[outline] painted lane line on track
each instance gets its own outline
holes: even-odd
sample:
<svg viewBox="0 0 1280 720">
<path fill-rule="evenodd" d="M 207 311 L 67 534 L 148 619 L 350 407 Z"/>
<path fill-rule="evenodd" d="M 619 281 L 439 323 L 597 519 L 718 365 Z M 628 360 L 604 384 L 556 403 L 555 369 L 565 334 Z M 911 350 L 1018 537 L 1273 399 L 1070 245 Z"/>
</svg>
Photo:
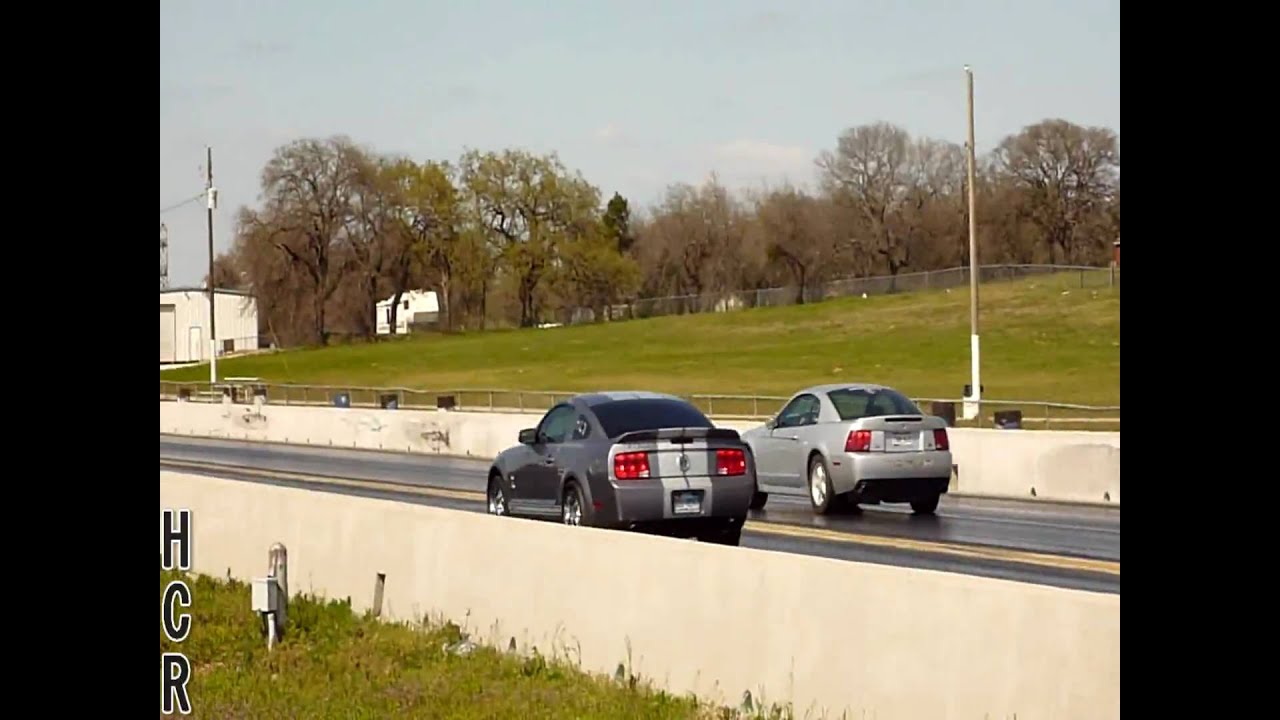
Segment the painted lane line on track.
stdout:
<svg viewBox="0 0 1280 720">
<path fill-rule="evenodd" d="M 1009 549 L 927 541 L 884 536 L 843 533 L 815 528 L 772 523 L 766 525 L 750 524 L 745 527 L 751 532 L 832 542 L 841 542 L 934 554 L 943 554 L 1052 568 L 1099 573 L 1120 576 L 1120 562 L 1039 553 Z"/>
<path fill-rule="evenodd" d="M 247 466 L 208 462 L 164 459 L 160 461 L 162 468 L 187 469 L 197 472 L 222 471 L 272 479 L 287 480 L 315 485 L 326 485 L 383 491 L 391 490 L 396 492 L 449 499 L 481 502 L 485 501 L 485 493 L 475 491 L 455 490 L 409 484 L 392 481 L 367 480 L 263 469 Z"/>
<path fill-rule="evenodd" d="M 952 555 L 977 559 L 1114 575 L 1120 575 L 1120 562 L 1039 553 L 1009 549 L 842 532 L 776 523 L 749 522 L 743 527 L 747 532 L 829 542 L 860 545 L 926 553 Z M 485 494 L 478 491 L 455 490 L 389 481 L 377 481 L 262 469 L 253 467 L 210 462 L 161 459 L 161 469 L 186 470 L 197 472 L 233 472 L 244 475 L 324 486 L 345 487 L 377 491 L 391 491 L 420 496 L 480 502 L 485 501 Z"/>
</svg>

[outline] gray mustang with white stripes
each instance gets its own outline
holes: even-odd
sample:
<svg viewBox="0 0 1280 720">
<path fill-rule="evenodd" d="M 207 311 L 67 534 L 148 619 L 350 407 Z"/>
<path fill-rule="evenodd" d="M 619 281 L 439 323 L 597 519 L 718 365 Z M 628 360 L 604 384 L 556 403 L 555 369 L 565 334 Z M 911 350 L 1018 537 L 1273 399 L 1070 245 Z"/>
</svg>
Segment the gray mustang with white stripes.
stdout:
<svg viewBox="0 0 1280 720">
<path fill-rule="evenodd" d="M 645 531 L 737 546 L 756 486 L 754 459 L 735 429 L 718 428 L 693 405 L 679 397 L 645 392 L 604 392 L 576 396 L 551 408 L 536 427 L 519 431 L 519 443 L 497 455 L 489 474 L 487 493 L 489 513 L 549 519 L 557 517 L 566 524 Z"/>
</svg>

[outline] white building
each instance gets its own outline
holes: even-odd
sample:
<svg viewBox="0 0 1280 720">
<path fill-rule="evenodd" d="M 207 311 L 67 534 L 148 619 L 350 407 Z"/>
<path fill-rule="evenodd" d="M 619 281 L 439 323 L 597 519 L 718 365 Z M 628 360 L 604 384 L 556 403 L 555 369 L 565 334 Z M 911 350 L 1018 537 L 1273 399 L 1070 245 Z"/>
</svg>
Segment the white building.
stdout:
<svg viewBox="0 0 1280 720">
<path fill-rule="evenodd" d="M 399 334 L 407 334 L 411 325 L 433 324 L 439 320 L 439 306 L 436 292 L 432 291 L 413 290 L 405 292 L 401 297 L 400 304 L 395 313 L 395 327 L 393 332 L 391 325 L 392 305 L 395 300 L 393 296 L 378 302 L 376 306 L 376 331 L 378 335 Z"/>
<path fill-rule="evenodd" d="M 208 291 L 201 288 L 175 288 L 160 291 L 160 363 L 186 363 L 207 362 L 210 354 L 209 313 Z M 219 357 L 226 354 L 258 349 L 258 316 L 256 299 L 246 293 L 232 290 L 218 289 L 215 293 L 216 324 L 214 329 L 218 340 Z"/>
</svg>

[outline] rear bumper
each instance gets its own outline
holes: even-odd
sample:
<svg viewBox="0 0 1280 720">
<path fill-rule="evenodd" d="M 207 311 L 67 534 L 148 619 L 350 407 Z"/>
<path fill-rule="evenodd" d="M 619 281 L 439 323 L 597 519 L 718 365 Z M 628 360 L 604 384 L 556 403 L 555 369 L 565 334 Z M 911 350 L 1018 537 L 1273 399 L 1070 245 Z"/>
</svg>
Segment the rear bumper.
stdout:
<svg viewBox="0 0 1280 720">
<path fill-rule="evenodd" d="M 907 478 L 858 480 L 851 492 L 852 499 L 869 502 L 907 502 L 937 494 L 945 494 L 949 486 L 949 477 L 915 477 Z"/>
<path fill-rule="evenodd" d="M 714 532 L 724 529 L 727 524 L 745 522 L 740 518 L 707 517 L 703 518 L 685 518 L 678 520 L 644 521 L 623 523 L 616 526 L 621 529 L 649 534 L 673 537 L 693 537 L 705 532 Z"/>
<path fill-rule="evenodd" d="M 732 478 L 713 478 L 710 483 L 667 480 L 644 481 L 640 483 L 624 482 L 612 484 L 609 501 L 600 497 L 602 507 L 597 511 L 597 520 L 602 524 L 623 527 L 674 524 L 695 524 L 712 519 L 722 519 L 746 516 L 755 490 L 754 478 L 750 475 Z M 701 511 L 695 514 L 676 514 L 673 507 L 673 494 L 685 491 L 702 492 Z"/>
<path fill-rule="evenodd" d="M 952 471 L 952 455 L 950 451 L 926 451 L 907 453 L 844 453 L 839 456 L 839 466 L 831 468 L 833 488 L 836 493 L 867 493 L 878 492 L 882 495 L 900 497 L 905 493 L 917 492 L 945 492 L 949 484 Z M 889 502 L 904 501 L 880 497 Z M 873 488 L 883 488 L 877 491 Z"/>
</svg>

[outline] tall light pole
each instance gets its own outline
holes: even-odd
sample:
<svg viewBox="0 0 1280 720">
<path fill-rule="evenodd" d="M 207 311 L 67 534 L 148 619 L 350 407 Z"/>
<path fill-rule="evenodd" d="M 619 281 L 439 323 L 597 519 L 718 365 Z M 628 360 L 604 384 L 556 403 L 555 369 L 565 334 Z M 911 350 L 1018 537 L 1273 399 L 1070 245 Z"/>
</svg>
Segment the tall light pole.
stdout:
<svg viewBox="0 0 1280 720">
<path fill-rule="evenodd" d="M 213 185 L 211 147 L 207 147 L 206 172 L 208 253 L 209 268 L 208 273 L 208 286 L 210 321 L 209 325 L 211 353 L 210 360 L 210 379 L 211 385 L 217 382 L 216 358 L 217 354 L 215 297 L 214 256 L 213 213 L 216 203 L 216 191 Z"/>
<path fill-rule="evenodd" d="M 980 271 L 976 233 L 975 146 L 973 72 L 967 64 L 965 70 L 967 82 L 967 158 L 969 246 L 970 276 L 971 371 L 971 381 L 970 392 L 963 407 L 963 417 L 969 421 L 981 413 L 980 403 L 982 388 L 980 378 L 980 349 L 978 315 L 978 288 Z"/>
</svg>

